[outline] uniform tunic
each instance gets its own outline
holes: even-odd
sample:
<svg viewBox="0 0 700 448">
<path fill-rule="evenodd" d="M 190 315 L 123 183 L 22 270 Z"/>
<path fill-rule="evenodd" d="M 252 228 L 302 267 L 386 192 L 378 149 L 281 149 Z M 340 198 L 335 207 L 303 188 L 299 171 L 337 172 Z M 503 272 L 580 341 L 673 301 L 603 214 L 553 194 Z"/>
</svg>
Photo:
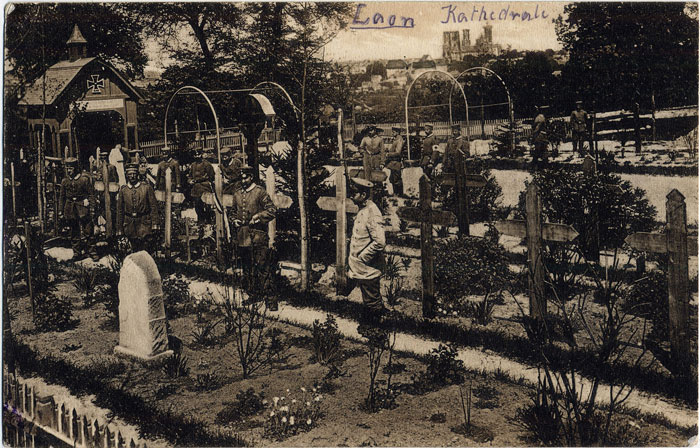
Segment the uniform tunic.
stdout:
<svg viewBox="0 0 700 448">
<path fill-rule="evenodd" d="M 135 185 L 129 184 L 121 187 L 117 200 L 117 232 L 122 233 L 129 238 L 143 238 L 151 234 L 152 227 L 157 226 L 158 220 L 158 211 L 157 204 L 153 188 L 149 183 L 143 182 L 139 182 Z"/>
<path fill-rule="evenodd" d="M 368 199 L 365 206 L 358 213 L 354 221 L 348 259 L 349 271 L 349 277 L 358 280 L 370 280 L 378 278 L 382 275 L 381 268 L 381 254 L 386 244 L 381 212 L 375 203 Z"/>
<path fill-rule="evenodd" d="M 232 193 L 241 187 L 241 168 L 243 164 L 242 160 L 235 156 L 227 165 L 221 164 L 221 170 L 223 177 L 224 184 L 223 193 L 226 194 L 234 194 Z"/>
<path fill-rule="evenodd" d="M 171 180 L 171 185 L 173 189 L 179 189 L 181 186 L 181 177 L 180 166 L 179 162 L 171 158 L 167 159 L 169 160 L 164 160 L 159 163 L 157 168 L 156 183 L 156 189 L 164 191 L 165 189 L 165 174 L 167 169 L 170 168 L 172 177 Z"/>
<path fill-rule="evenodd" d="M 255 184 L 251 184 L 250 188 L 236 190 L 233 194 L 233 204 L 230 216 L 230 221 L 239 220 L 242 222 L 242 226 L 238 228 L 237 237 L 237 243 L 239 247 L 260 246 L 267 246 L 268 242 L 267 223 L 274 218 L 277 210 L 270 197 L 263 188 Z M 256 218 L 261 222 L 251 225 L 249 222 Z"/>
<path fill-rule="evenodd" d="M 423 139 L 421 157 L 420 164 L 422 168 L 432 163 L 432 164 L 436 163 L 438 152 L 433 150 L 433 146 L 438 145 L 437 137 L 432 133 L 428 135 Z"/>
<path fill-rule="evenodd" d="M 579 111 L 578 109 L 572 112 L 570 117 L 570 121 L 573 131 L 576 132 L 582 133 L 586 132 L 587 111 L 581 110 Z"/>
<path fill-rule="evenodd" d="M 404 139 L 402 135 L 397 135 L 392 142 L 389 150 L 386 154 L 387 168 L 393 171 L 401 169 L 401 164 L 402 152 L 404 144 Z"/>
<path fill-rule="evenodd" d="M 108 163 L 108 182 L 113 183 L 119 183 L 119 178 L 117 168 L 114 164 Z M 102 181 L 102 164 L 108 162 L 99 162 L 95 167 L 96 172 L 95 179 Z"/>
<path fill-rule="evenodd" d="M 68 220 L 74 220 L 87 218 L 94 209 L 94 202 L 93 185 L 87 173 L 81 173 L 72 178 L 64 178 L 61 183 L 59 201 L 60 207 L 63 212 L 63 217 Z"/>
<path fill-rule="evenodd" d="M 460 136 L 456 138 L 452 137 L 448 139 L 443 160 L 443 172 L 450 173 L 455 172 L 455 164 L 458 151 L 462 151 L 465 157 L 470 157 L 470 146 L 468 141 L 461 136 Z"/>
<path fill-rule="evenodd" d="M 192 183 L 192 187 L 190 192 L 191 198 L 200 199 L 204 192 L 211 192 L 211 182 L 213 182 L 215 177 L 213 166 L 207 160 L 203 160 L 192 163 L 190 167 L 190 176 Z"/>
<path fill-rule="evenodd" d="M 385 160 L 385 153 L 383 141 L 383 137 L 377 136 L 371 137 L 367 136 L 363 138 L 359 148 L 365 152 L 364 157 L 369 157 L 369 165 L 371 170 L 379 170 L 381 165 L 383 165 Z"/>
</svg>

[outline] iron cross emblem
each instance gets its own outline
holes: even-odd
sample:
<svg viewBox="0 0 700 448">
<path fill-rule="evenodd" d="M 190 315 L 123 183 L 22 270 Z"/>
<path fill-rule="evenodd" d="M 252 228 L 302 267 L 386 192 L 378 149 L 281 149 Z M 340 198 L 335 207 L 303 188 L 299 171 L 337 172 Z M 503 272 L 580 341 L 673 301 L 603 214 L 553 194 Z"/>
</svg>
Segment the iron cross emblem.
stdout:
<svg viewBox="0 0 700 448">
<path fill-rule="evenodd" d="M 87 80 L 87 87 L 88 89 L 92 89 L 92 93 L 97 94 L 101 93 L 101 89 L 105 87 L 105 83 L 103 78 L 102 80 L 99 75 L 90 75 L 91 79 Z"/>
</svg>

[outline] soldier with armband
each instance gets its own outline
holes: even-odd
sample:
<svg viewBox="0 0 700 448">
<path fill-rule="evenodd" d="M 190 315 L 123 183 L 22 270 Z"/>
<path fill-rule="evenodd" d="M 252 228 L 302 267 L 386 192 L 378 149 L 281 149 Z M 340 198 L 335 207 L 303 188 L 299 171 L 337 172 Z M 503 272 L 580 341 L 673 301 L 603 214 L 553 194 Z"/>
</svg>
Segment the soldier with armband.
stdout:
<svg viewBox="0 0 700 448">
<path fill-rule="evenodd" d="M 78 172 L 78 159 L 70 157 L 65 160 L 66 170 L 66 175 L 61 182 L 58 211 L 62 216 L 66 224 L 70 229 L 70 239 L 75 258 L 79 259 L 88 252 L 93 259 L 97 261 L 97 254 L 94 247 L 93 238 L 95 205 L 93 192 L 94 186 L 87 173 Z"/>
</svg>

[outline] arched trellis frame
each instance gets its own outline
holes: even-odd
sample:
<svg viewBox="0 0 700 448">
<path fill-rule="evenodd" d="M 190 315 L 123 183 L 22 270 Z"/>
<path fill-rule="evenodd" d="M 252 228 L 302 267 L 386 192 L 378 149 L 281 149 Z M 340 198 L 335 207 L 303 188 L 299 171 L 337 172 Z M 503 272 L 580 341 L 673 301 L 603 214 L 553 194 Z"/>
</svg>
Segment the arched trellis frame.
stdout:
<svg viewBox="0 0 700 448">
<path fill-rule="evenodd" d="M 459 87 L 463 97 L 465 105 L 465 115 L 467 126 L 467 141 L 471 140 L 470 139 L 468 107 L 467 99 L 464 90 L 455 77 L 454 77 L 448 73 L 441 70 L 436 70 L 428 70 L 422 73 L 412 81 L 407 90 L 405 101 L 405 122 L 406 126 L 408 159 L 411 160 L 411 153 L 409 129 L 408 103 L 412 87 L 419 79 L 425 75 L 433 73 L 444 75 L 452 80 L 450 95 L 450 101 L 449 105 L 450 111 L 450 127 L 452 124 L 452 117 L 451 98 L 452 90 L 455 84 Z M 433 105 L 420 106 L 423 107 L 428 107 Z"/>
<path fill-rule="evenodd" d="M 167 134 L 168 136 L 167 127 L 167 122 L 169 110 L 173 99 L 182 91 L 187 89 L 192 90 L 202 95 L 208 104 L 212 112 L 215 121 L 216 131 L 217 158 L 219 163 L 221 163 L 221 158 L 220 151 L 221 151 L 219 122 L 217 114 L 212 102 L 211 101 L 204 91 L 196 87 L 187 85 L 189 86 L 184 86 L 178 89 L 171 97 L 166 108 L 164 123 L 164 145 L 168 147 Z"/>
<path fill-rule="evenodd" d="M 509 119 L 511 127 L 511 130 L 514 130 L 514 110 L 511 95 L 506 83 L 503 80 L 495 71 L 485 67 L 473 67 L 463 71 L 454 78 L 458 80 L 463 76 L 469 73 L 478 71 L 487 72 L 495 76 L 496 79 L 501 83 L 505 90 L 507 96 Z M 451 85 L 450 95 L 448 99 L 450 110 L 450 120 L 452 120 L 451 114 L 452 112 L 451 106 L 453 89 L 454 85 Z M 511 150 L 515 150 L 515 136 L 513 131 L 511 135 Z M 467 123 L 467 127 L 469 128 L 469 123 Z M 458 83 L 458 85 L 462 85 Z M 464 91 L 462 91 L 463 95 Z"/>
</svg>

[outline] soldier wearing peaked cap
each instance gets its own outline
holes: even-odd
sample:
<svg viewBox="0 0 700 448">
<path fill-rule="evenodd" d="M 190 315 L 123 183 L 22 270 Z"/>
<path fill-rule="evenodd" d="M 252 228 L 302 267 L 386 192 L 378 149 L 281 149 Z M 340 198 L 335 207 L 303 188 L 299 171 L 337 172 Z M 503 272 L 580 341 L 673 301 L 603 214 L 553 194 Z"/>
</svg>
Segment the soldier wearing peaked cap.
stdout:
<svg viewBox="0 0 700 448">
<path fill-rule="evenodd" d="M 275 218 L 277 209 L 265 189 L 253 182 L 253 168 L 244 164 L 241 168 L 241 187 L 233 193 L 233 204 L 229 218 L 232 225 L 237 230 L 235 240 L 244 274 L 247 278 L 248 287 L 253 290 L 259 291 L 266 286 L 273 264 L 270 259 L 272 255 L 268 248 L 269 241 L 266 224 Z M 268 298 L 268 307 L 272 312 L 277 309 L 276 300 Z"/>
<path fill-rule="evenodd" d="M 212 214 L 211 210 L 201 199 L 203 194 L 207 192 L 212 192 L 212 183 L 215 178 L 215 173 L 212 164 L 208 161 L 203 159 L 203 153 L 195 152 L 196 159 L 190 166 L 189 177 L 189 181 L 191 185 L 190 192 L 190 196 L 194 201 L 195 209 L 198 219 L 201 224 L 207 224 L 211 222 Z"/>
<path fill-rule="evenodd" d="M 461 127 L 458 123 L 452 126 L 452 135 L 447 142 L 443 159 L 443 165 L 442 169 L 444 173 L 455 173 L 455 164 L 458 151 L 462 153 L 465 158 L 470 156 L 470 144 L 461 134 Z"/>
<path fill-rule="evenodd" d="M 402 153 L 405 141 L 401 134 L 402 130 L 400 127 L 392 127 L 392 142 L 389 150 L 386 154 L 386 166 L 390 171 L 389 179 L 392 185 L 394 195 L 399 195 L 403 193 L 403 189 L 401 173 L 402 165 Z"/>
<path fill-rule="evenodd" d="M 352 186 L 354 190 L 352 199 L 360 209 L 354 220 L 348 258 L 349 274 L 349 280 L 346 295 L 359 285 L 366 309 L 362 316 L 364 321 L 377 321 L 385 311 L 380 288 L 380 281 L 384 264 L 384 251 L 386 243 L 381 211 L 371 199 L 371 192 L 374 184 L 367 180 L 359 178 L 352 178 Z"/>
<path fill-rule="evenodd" d="M 164 191 L 165 189 L 165 173 L 169 167 L 171 170 L 172 191 L 180 191 L 181 185 L 181 171 L 179 162 L 173 158 L 171 149 L 167 146 L 162 149 L 163 160 L 158 165 L 156 179 L 156 189 Z"/>
<path fill-rule="evenodd" d="M 241 185 L 241 169 L 244 164 L 243 163 L 242 151 L 238 151 L 233 155 L 230 147 L 224 147 L 221 152 L 221 169 L 224 184 L 223 191 L 224 194 L 233 194 Z"/>
<path fill-rule="evenodd" d="M 150 183 L 140 181 L 138 165 L 134 163 L 129 163 L 126 168 L 127 184 L 121 187 L 117 199 L 117 235 L 123 235 L 128 238 L 134 251 L 146 247 L 148 251 L 152 251 L 152 231 L 159 229 L 158 209 L 154 191 Z"/>
<path fill-rule="evenodd" d="M 363 151 L 363 157 L 369 161 L 365 164 L 373 171 L 382 169 L 385 161 L 385 151 L 382 137 L 378 135 L 379 129 L 375 126 L 370 126 L 368 129 L 368 133 L 361 142 L 359 148 L 362 153 Z"/>
<path fill-rule="evenodd" d="M 537 167 L 540 163 L 540 159 L 545 163 L 547 163 L 547 149 L 549 144 L 548 133 L 548 121 L 544 114 L 548 106 L 542 105 L 537 108 L 538 113 L 533 122 L 532 142 L 534 146 L 532 153 L 532 164 Z"/>
<path fill-rule="evenodd" d="M 62 216 L 70 230 L 70 238 L 75 257 L 79 258 L 89 251 L 93 259 L 97 258 L 92 239 L 94 227 L 93 221 L 95 210 L 94 196 L 93 192 L 94 186 L 87 173 L 78 172 L 78 159 L 70 157 L 65 160 L 66 167 L 65 172 L 66 176 L 61 183 L 58 211 Z"/>
<path fill-rule="evenodd" d="M 433 133 L 433 126 L 427 122 L 424 126 L 425 136 L 422 142 L 422 148 L 420 161 L 420 165 L 426 175 L 430 177 L 437 159 L 438 155 L 437 149 L 438 143 L 437 137 Z"/>
<path fill-rule="evenodd" d="M 585 155 L 583 144 L 586 139 L 587 130 L 588 114 L 583 108 L 582 103 L 579 99 L 576 103 L 576 109 L 571 114 L 570 119 L 570 123 L 572 131 L 572 136 L 573 152 L 579 152 L 583 156 Z"/>
</svg>

